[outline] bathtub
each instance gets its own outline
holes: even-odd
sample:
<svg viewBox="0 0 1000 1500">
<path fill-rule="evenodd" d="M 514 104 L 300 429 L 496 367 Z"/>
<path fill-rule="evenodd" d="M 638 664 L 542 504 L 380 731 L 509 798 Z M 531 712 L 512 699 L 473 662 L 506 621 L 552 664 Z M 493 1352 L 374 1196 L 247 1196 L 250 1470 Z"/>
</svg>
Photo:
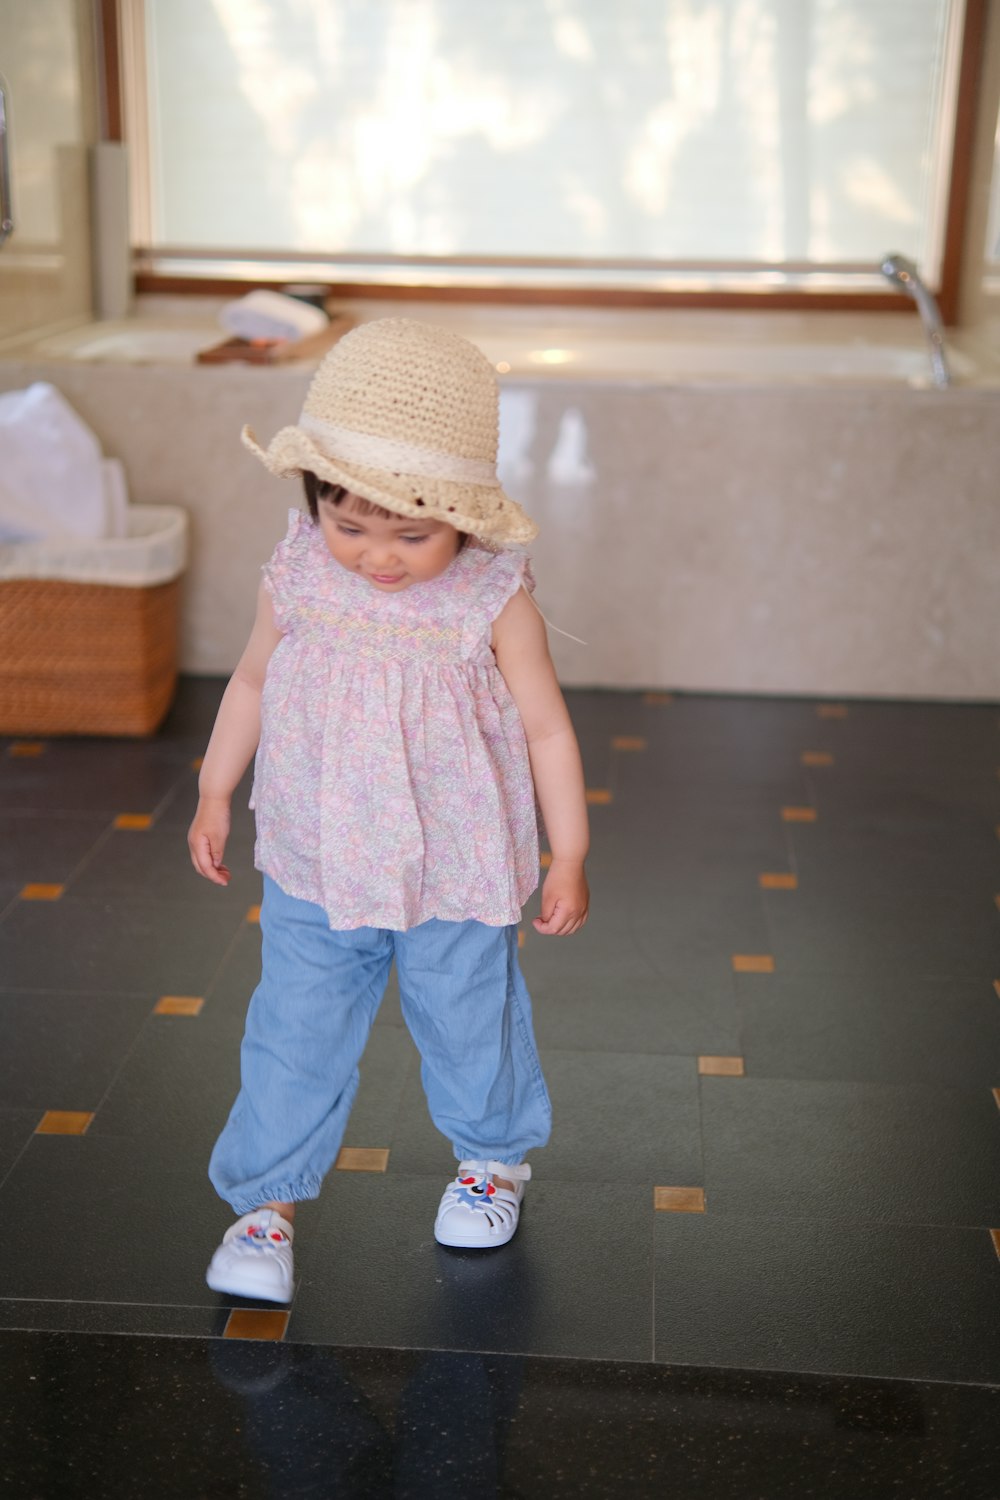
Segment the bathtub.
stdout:
<svg viewBox="0 0 1000 1500">
<path fill-rule="evenodd" d="M 415 304 L 404 312 L 448 325 L 483 348 L 503 378 L 637 381 L 668 384 L 891 384 L 922 388 L 932 385 L 928 350 L 916 316 L 729 314 L 621 310 L 575 311 L 558 316 L 531 308 L 497 308 Z M 189 311 L 184 314 L 148 314 L 125 320 L 86 324 L 15 343 L 13 351 L 35 359 L 103 364 L 186 365 L 225 336 L 214 315 Z M 948 358 L 954 383 L 1000 385 L 1000 363 L 959 336 L 949 341 Z M 360 319 L 394 314 L 395 304 L 353 303 L 347 310 Z"/>
<path fill-rule="evenodd" d="M 954 386 L 937 390 L 916 315 L 819 315 L 515 309 L 368 303 L 343 307 L 357 319 L 406 313 L 442 323 L 478 342 L 501 373 L 501 480 L 541 526 L 533 551 L 542 609 L 555 626 L 552 652 L 563 682 L 584 686 L 914 698 L 1000 699 L 1000 653 L 996 648 L 1000 591 L 1000 373 L 996 359 L 966 336 L 949 340 Z M 196 349 L 221 338 L 216 306 L 149 298 L 133 320 L 60 329 L 0 349 L 0 390 L 53 380 L 125 468 L 134 500 L 186 506 L 192 516 L 193 554 L 183 601 L 182 667 L 196 673 L 229 672 L 252 622 L 259 567 L 282 534 L 299 489 L 275 480 L 240 447 L 238 432 L 246 421 L 265 439 L 298 415 L 313 367 L 305 362 L 266 367 L 196 365 Z"/>
</svg>

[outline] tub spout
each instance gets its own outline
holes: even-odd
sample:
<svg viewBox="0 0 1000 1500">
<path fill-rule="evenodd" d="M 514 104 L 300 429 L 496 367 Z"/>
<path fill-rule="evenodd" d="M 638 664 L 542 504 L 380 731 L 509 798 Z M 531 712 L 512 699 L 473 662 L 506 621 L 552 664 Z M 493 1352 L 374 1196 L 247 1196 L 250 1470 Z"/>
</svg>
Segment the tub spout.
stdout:
<svg viewBox="0 0 1000 1500">
<path fill-rule="evenodd" d="M 912 297 L 917 306 L 928 341 L 934 385 L 944 388 L 950 385 L 951 379 L 945 355 L 942 322 L 937 302 L 921 278 L 914 263 L 898 252 L 891 252 L 883 258 L 880 267 L 881 274 L 897 289 Z"/>
</svg>

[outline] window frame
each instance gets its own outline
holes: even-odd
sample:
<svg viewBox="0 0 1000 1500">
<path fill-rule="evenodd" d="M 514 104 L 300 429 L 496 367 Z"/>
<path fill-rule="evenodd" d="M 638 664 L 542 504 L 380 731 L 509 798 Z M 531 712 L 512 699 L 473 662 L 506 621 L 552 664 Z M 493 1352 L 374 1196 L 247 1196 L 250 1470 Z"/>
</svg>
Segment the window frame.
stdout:
<svg viewBox="0 0 1000 1500">
<path fill-rule="evenodd" d="M 557 306 L 755 310 L 907 312 L 909 303 L 894 291 L 760 285 L 741 288 L 655 288 L 590 285 L 546 285 L 542 274 L 537 284 L 441 283 L 433 275 L 421 282 L 419 271 L 441 274 L 450 267 L 467 272 L 553 270 L 569 263 L 550 259 L 369 255 L 331 255 L 190 250 L 171 250 L 171 260 L 194 260 L 206 268 L 197 274 L 174 274 L 153 268 L 151 251 L 133 248 L 134 291 L 142 293 L 228 296 L 238 287 L 280 288 L 289 282 L 288 267 L 296 267 L 296 279 L 317 281 L 338 298 Z M 962 260 L 971 193 L 973 156 L 980 95 L 988 0 L 964 0 L 951 138 L 940 277 L 933 290 L 946 326 L 959 320 Z M 123 24 L 121 0 L 96 0 L 102 139 L 125 142 L 127 66 L 142 65 L 141 47 Z M 712 262 L 688 263 L 581 259 L 570 263 L 577 271 L 645 270 L 695 279 L 719 271 L 735 279 L 776 272 L 828 280 L 831 272 L 864 269 L 860 267 L 769 265 L 759 262 L 714 267 Z M 365 264 L 412 270 L 413 278 L 399 284 L 351 279 L 349 271 Z M 211 274 L 212 262 L 244 265 L 246 275 Z M 133 178 L 140 193 L 144 190 L 141 179 Z"/>
</svg>

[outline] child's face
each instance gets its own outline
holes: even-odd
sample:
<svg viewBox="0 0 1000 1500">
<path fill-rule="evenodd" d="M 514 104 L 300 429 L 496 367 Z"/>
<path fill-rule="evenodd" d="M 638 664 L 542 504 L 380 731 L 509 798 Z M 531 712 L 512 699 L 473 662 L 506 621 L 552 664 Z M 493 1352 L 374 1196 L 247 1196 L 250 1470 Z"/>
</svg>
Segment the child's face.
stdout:
<svg viewBox="0 0 1000 1500">
<path fill-rule="evenodd" d="M 337 506 L 328 498 L 318 500 L 319 522 L 331 556 L 345 568 L 364 577 L 373 587 L 385 592 L 400 592 L 414 584 L 428 581 L 442 574 L 454 559 L 459 549 L 460 535 L 455 528 L 436 520 L 413 520 L 395 515 L 383 516 L 361 513 L 353 495 L 347 494 Z"/>
</svg>

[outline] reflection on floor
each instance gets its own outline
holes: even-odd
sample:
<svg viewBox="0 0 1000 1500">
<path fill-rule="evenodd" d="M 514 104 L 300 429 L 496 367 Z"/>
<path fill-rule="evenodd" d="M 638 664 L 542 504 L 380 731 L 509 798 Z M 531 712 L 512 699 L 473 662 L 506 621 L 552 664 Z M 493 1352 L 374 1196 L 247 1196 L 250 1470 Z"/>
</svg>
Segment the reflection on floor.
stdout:
<svg viewBox="0 0 1000 1500">
<path fill-rule="evenodd" d="M 508 1249 L 480 1256 L 438 1248 L 429 1229 L 452 1158 L 426 1118 L 414 1052 L 390 992 L 373 1034 L 340 1168 L 299 1219 L 296 1298 L 288 1313 L 218 1298 L 203 1285 L 204 1262 L 230 1217 L 205 1180 L 206 1157 L 236 1089 L 241 1022 L 260 954 L 251 820 L 242 795 L 229 851 L 230 888 L 210 889 L 190 869 L 184 835 L 193 808 L 195 769 L 223 684 L 189 679 L 165 728 L 152 742 L 0 741 L 0 1355 L 6 1496 L 45 1496 L 70 1483 L 98 1495 L 808 1495 L 997 1496 L 1000 1473 L 1000 712 L 985 707 L 572 692 L 591 793 L 593 918 L 573 940 L 540 939 L 526 922 L 523 958 L 557 1122 L 551 1146 L 537 1155 L 520 1233 Z"/>
</svg>

